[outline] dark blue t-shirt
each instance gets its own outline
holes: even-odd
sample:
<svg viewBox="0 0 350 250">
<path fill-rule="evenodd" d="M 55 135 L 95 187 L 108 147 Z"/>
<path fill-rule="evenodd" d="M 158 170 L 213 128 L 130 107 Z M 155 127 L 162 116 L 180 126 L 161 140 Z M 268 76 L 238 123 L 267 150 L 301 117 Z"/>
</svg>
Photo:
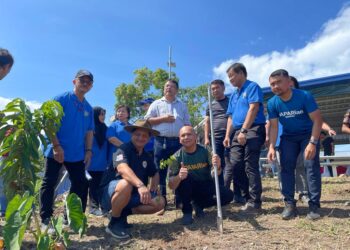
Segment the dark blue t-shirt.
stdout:
<svg viewBox="0 0 350 250">
<path fill-rule="evenodd" d="M 232 124 L 235 129 L 240 129 L 244 123 L 247 113 L 249 109 L 249 105 L 253 103 L 259 103 L 259 110 L 257 114 L 253 123 L 254 125 L 261 124 L 265 124 L 266 120 L 264 115 L 263 98 L 263 94 L 260 86 L 256 83 L 249 80 L 246 80 L 241 89 L 236 89 L 231 95 L 227 111 L 228 115 L 232 116 L 233 124 Z"/>
<path fill-rule="evenodd" d="M 313 97 L 309 92 L 302 90 L 297 89 L 293 89 L 291 99 L 287 101 L 283 101 L 279 96 L 275 96 L 271 98 L 268 102 L 267 107 L 268 111 L 269 119 L 273 119 L 278 118 L 283 127 L 283 135 L 297 135 L 302 134 L 311 133 L 312 129 L 313 123 L 308 114 L 311 113 L 318 109 L 317 104 Z"/>
</svg>

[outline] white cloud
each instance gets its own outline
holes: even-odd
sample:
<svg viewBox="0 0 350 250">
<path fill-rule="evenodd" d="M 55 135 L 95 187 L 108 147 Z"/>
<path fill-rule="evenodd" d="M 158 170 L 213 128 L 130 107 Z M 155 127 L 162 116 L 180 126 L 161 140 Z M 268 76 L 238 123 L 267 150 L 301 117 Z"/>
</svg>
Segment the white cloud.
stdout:
<svg viewBox="0 0 350 250">
<path fill-rule="evenodd" d="M 35 108 L 36 109 L 40 108 L 42 104 L 36 101 L 25 101 L 28 106 L 29 106 L 31 110 L 32 112 Z M 0 97 L 0 110 L 3 110 L 8 103 L 14 99 L 12 99 L 2 97 Z"/>
<path fill-rule="evenodd" d="M 268 86 L 268 78 L 271 72 L 282 67 L 300 80 L 304 80 L 350 72 L 350 6 L 346 5 L 339 13 L 336 18 L 329 21 L 324 24 L 320 31 L 304 48 L 288 50 L 282 52 L 274 51 L 260 56 L 256 56 L 248 54 L 244 55 L 239 58 L 229 59 L 223 62 L 218 66 L 213 68 L 214 77 L 222 79 L 227 83 L 229 82 L 226 73 L 228 66 L 235 62 L 242 62 L 247 68 L 248 74 L 248 78 L 259 83 L 263 87 Z M 232 91 L 231 85 L 227 91 Z"/>
</svg>

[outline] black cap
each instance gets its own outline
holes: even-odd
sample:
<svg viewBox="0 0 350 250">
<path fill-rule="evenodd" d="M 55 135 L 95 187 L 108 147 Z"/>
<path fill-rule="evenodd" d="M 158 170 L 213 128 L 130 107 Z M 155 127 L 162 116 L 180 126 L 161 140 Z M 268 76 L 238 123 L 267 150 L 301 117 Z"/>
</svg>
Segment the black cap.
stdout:
<svg viewBox="0 0 350 250">
<path fill-rule="evenodd" d="M 154 100 L 153 98 L 147 98 L 143 100 L 138 102 L 139 105 L 141 106 L 145 104 L 150 104 L 155 101 Z"/>
<path fill-rule="evenodd" d="M 94 80 L 93 77 L 92 73 L 90 71 L 86 70 L 79 70 L 76 75 L 75 78 L 79 78 L 84 76 L 88 76 L 91 80 L 92 81 Z"/>
</svg>

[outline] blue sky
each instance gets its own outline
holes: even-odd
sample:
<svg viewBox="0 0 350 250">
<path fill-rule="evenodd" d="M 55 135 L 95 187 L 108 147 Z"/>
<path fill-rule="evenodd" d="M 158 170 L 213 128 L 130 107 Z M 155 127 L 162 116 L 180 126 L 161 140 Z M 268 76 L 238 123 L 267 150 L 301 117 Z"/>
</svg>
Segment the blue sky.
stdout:
<svg viewBox="0 0 350 250">
<path fill-rule="evenodd" d="M 195 86 L 216 78 L 221 78 L 228 82 L 224 71 L 231 62 L 240 61 L 247 66 L 249 78 L 258 82 L 263 86 L 267 86 L 267 75 L 277 68 L 285 68 L 300 79 L 307 79 L 335 74 L 348 73 L 350 69 L 350 6 L 347 1 L 286 0 L 206 1 L 175 1 L 159 0 L 153 1 L 73 0 L 50 1 L 38 0 L 0 0 L 0 46 L 9 49 L 15 57 L 15 64 L 11 73 L 0 84 L 0 109 L 11 98 L 20 97 L 29 102 L 33 107 L 65 91 L 73 89 L 72 80 L 78 69 L 87 68 L 96 76 L 94 86 L 86 97 L 93 106 L 98 105 L 106 108 L 111 116 L 115 102 L 114 89 L 122 82 L 133 82 L 133 70 L 146 66 L 151 69 L 166 68 L 169 44 L 173 47 L 173 60 L 177 65 L 175 71 L 180 79 L 180 86 Z"/>
</svg>

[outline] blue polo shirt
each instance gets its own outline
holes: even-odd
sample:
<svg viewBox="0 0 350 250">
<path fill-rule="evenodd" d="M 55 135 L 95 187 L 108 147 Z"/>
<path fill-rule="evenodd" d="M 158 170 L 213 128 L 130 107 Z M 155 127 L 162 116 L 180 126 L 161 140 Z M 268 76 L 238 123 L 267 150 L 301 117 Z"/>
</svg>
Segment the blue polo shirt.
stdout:
<svg viewBox="0 0 350 250">
<path fill-rule="evenodd" d="M 313 123 L 308 114 L 317 110 L 318 108 L 317 104 L 312 95 L 308 92 L 303 90 L 297 89 L 292 89 L 292 97 L 287 101 L 283 101 L 279 96 L 275 96 L 271 98 L 268 102 L 267 107 L 268 111 L 269 119 L 273 119 L 278 118 L 280 122 L 283 126 L 283 135 L 297 135 L 302 134 L 311 133 L 312 129 Z"/>
<path fill-rule="evenodd" d="M 124 143 L 129 142 L 131 139 L 131 135 L 128 131 L 124 130 L 124 127 L 129 124 L 126 124 L 118 120 L 117 120 L 114 122 L 108 127 L 106 135 L 107 139 L 112 138 L 110 137 L 115 137 Z M 113 153 L 115 153 L 117 149 L 117 147 L 112 144 L 110 144 L 109 154 L 108 158 L 108 162 L 111 162 L 113 155 Z"/>
<path fill-rule="evenodd" d="M 249 80 L 246 80 L 241 89 L 236 89 L 231 95 L 227 111 L 226 113 L 232 117 L 234 129 L 240 129 L 244 123 L 247 113 L 249 109 L 249 105 L 253 103 L 259 103 L 259 110 L 252 125 L 265 124 L 266 120 L 264 115 L 263 98 L 263 94 L 260 86 L 256 83 Z"/>
<path fill-rule="evenodd" d="M 99 146 L 95 138 L 94 136 L 92 151 L 93 151 L 93 153 L 88 171 L 105 171 L 107 167 L 107 159 L 108 155 L 107 146 L 108 143 L 106 139 L 104 142 L 104 143 L 101 148 Z"/>
<path fill-rule="evenodd" d="M 54 98 L 54 100 L 58 101 L 61 105 L 63 107 L 64 115 L 61 122 L 61 127 L 57 133 L 57 137 L 61 146 L 64 151 L 64 160 L 68 162 L 75 162 L 84 160 L 85 154 L 85 138 L 87 131 L 94 131 L 94 125 L 93 110 L 89 103 L 85 99 L 81 102 L 72 90 L 71 92 L 66 92 Z M 45 152 L 45 156 L 48 157 L 53 158 L 52 144 L 50 144 Z"/>
</svg>

